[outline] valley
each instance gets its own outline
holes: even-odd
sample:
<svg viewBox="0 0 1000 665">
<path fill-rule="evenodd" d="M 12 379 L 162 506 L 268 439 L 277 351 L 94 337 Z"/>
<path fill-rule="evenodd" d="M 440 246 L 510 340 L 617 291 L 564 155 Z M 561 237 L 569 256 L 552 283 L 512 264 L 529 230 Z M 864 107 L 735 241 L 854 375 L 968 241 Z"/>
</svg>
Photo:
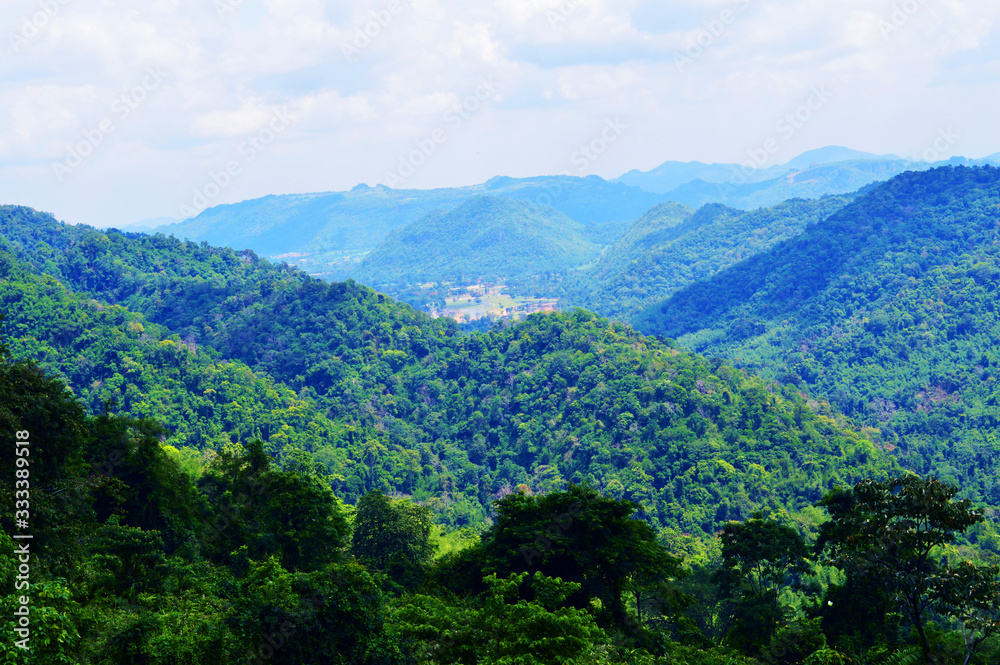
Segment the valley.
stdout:
<svg viewBox="0 0 1000 665">
<path fill-rule="evenodd" d="M 443 625 L 455 611 L 471 612 L 462 653 L 480 653 L 483 626 L 516 621 L 513 606 L 550 622 L 571 618 L 583 660 L 603 649 L 624 664 L 626 644 L 696 662 L 755 664 L 785 616 L 794 617 L 794 639 L 829 639 L 800 658 L 841 653 L 873 635 L 911 649 L 886 623 L 896 596 L 840 567 L 865 528 L 895 496 L 934 496 L 908 511 L 945 510 L 956 520 L 933 527 L 936 546 L 949 547 L 934 575 L 971 575 L 992 590 L 1000 551 L 995 335 L 1000 176 L 993 167 L 949 167 L 905 173 L 857 191 L 745 211 L 713 202 L 696 209 L 676 202 L 657 203 L 611 236 L 603 222 L 588 225 L 549 205 L 502 196 L 476 194 L 449 211 L 430 212 L 391 231 L 373 250 L 351 254 L 365 280 L 325 281 L 298 268 L 310 255 L 293 251 L 274 263 L 254 253 L 165 236 L 67 225 L 27 207 L 0 207 L 0 297 L 4 351 L 0 427 L 32 427 L 40 450 L 67 452 L 39 459 L 39 476 L 84 507 L 63 513 L 57 495 L 39 498 L 39 523 L 54 534 L 94 532 L 95 536 L 44 540 L 46 589 L 70 595 L 112 621 L 99 630 L 72 616 L 106 654 L 170 635 L 176 615 L 141 600 L 123 611 L 118 605 L 137 592 L 181 602 L 170 578 L 204 586 L 196 612 L 212 632 L 186 639 L 200 653 L 251 647 L 237 625 L 268 626 L 260 611 L 309 623 L 309 643 L 346 653 L 364 646 L 397 661 L 412 644 L 441 644 L 420 625 Z M 773 574 L 781 597 L 732 591 L 740 541 L 782 543 L 791 564 Z M 935 601 L 900 621 L 959 621 L 961 611 L 989 613 L 989 600 Z M 840 602 L 854 593 L 872 594 L 865 623 L 847 626 Z M 384 618 L 355 626 L 341 608 L 371 597 Z M 132 616 L 162 622 L 137 641 L 115 641 Z M 531 591 L 519 606 L 497 601 L 500 583 Z M 297 588 L 339 599 L 317 615 Z M 469 605 L 427 592 L 427 585 L 480 599 Z M 620 562 L 590 568 L 578 546 Z M 259 589 L 285 584 L 277 609 Z M 537 584 L 559 588 L 556 606 L 539 594 Z M 843 558 L 831 559 L 805 551 L 811 541 Z M 928 599 L 952 592 L 934 576 Z M 609 584 L 631 584 L 633 600 L 609 590 Z M 768 608 L 762 629 L 749 624 L 762 604 Z M 186 571 L 158 577 L 163 561 Z M 147 559 L 128 559 L 134 538 Z M 907 518 L 879 528 L 908 530 Z M 136 582 L 118 581 L 130 565 Z"/>
</svg>

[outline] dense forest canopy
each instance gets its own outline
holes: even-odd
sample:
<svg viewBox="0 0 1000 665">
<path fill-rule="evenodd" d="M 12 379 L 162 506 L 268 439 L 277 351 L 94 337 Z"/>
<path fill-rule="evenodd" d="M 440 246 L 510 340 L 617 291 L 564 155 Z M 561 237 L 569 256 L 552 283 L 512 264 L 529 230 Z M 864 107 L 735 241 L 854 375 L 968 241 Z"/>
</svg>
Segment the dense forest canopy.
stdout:
<svg viewBox="0 0 1000 665">
<path fill-rule="evenodd" d="M 800 234 L 808 225 L 817 223 L 854 199 L 853 194 L 807 201 L 799 199 L 747 212 L 716 204 L 707 204 L 695 211 L 677 204 L 666 203 L 652 209 L 629 228 L 593 267 L 570 275 L 565 283 L 562 303 L 579 306 L 619 320 L 629 321 L 648 307 L 686 286 L 707 278 L 782 241 Z"/>
<path fill-rule="evenodd" d="M 453 321 L 432 318 L 356 282 L 326 283 L 252 254 L 167 238 L 68 226 L 27 208 L 0 207 L 0 437 L 30 441 L 32 552 L 33 652 L 16 648 L 16 623 L 5 622 L 4 663 L 602 663 L 711 665 L 996 662 L 1000 647 L 1000 543 L 994 443 L 993 311 L 1000 181 L 994 169 L 944 169 L 903 176 L 856 197 L 793 201 L 755 213 L 664 205 L 649 212 L 597 266 L 612 281 L 629 280 L 623 257 L 635 250 L 663 277 L 658 289 L 721 270 L 714 278 L 683 289 L 641 319 L 659 338 L 578 308 L 464 333 Z M 16 574 L 13 515 L 0 515 L 0 578 L 12 585 Z M 709 264 L 679 265 L 699 242 L 713 248 Z M 0 455 L 5 477 L 26 466 L 10 445 Z M 757 256 L 740 262 L 740 248 L 749 242 Z M 13 505 L 16 488 L 3 484 L 4 502 Z M 7 617 L 19 602 L 3 596 Z"/>
<path fill-rule="evenodd" d="M 108 399 L 135 417 L 158 417 L 174 431 L 171 443 L 192 457 L 229 439 L 244 444 L 259 436 L 276 456 L 324 469 L 338 495 L 353 503 L 371 489 L 402 493 L 428 504 L 448 523 L 468 526 L 487 518 L 492 500 L 523 484 L 535 492 L 556 490 L 568 482 L 589 482 L 613 496 L 640 502 L 655 525 L 708 536 L 729 518 L 745 516 L 761 505 L 798 510 L 838 483 L 853 482 L 891 464 L 880 448 L 829 413 L 819 414 L 795 391 L 780 391 L 722 363 L 712 363 L 585 312 L 536 317 L 486 333 L 462 335 L 446 320 L 433 320 L 356 284 L 326 284 L 223 251 L 217 260 L 206 247 L 158 237 L 133 238 L 62 226 L 48 219 L 50 239 L 64 250 L 46 258 L 50 270 L 118 306 L 116 328 L 101 327 L 109 341 L 87 345 L 79 341 L 96 306 L 25 268 L 6 286 L 17 294 L 4 329 L 13 333 L 15 347 L 63 374 L 96 411 Z M 46 312 L 52 301 L 23 295 L 29 284 L 73 303 L 63 320 Z M 41 244 L 26 229 L 14 236 L 20 256 L 31 257 Z M 162 302 L 191 290 L 204 294 L 188 308 L 164 307 Z M 101 267 L 114 259 L 128 266 L 128 288 Z M 157 267 L 188 271 L 176 282 L 164 279 Z M 119 302 L 146 314 L 152 322 L 120 307 Z M 178 339 L 153 323 L 182 332 Z M 107 247 L 112 242 L 126 246 L 112 254 Z M 20 337 L 37 324 L 31 341 Z"/>
<path fill-rule="evenodd" d="M 641 330 L 677 338 L 681 344 L 702 353 L 722 355 L 755 372 L 824 399 L 872 431 L 908 467 L 920 473 L 934 472 L 959 485 L 971 496 L 998 506 L 1000 447 L 995 432 L 1000 416 L 997 368 L 1000 223 L 1000 171 L 991 167 L 975 168 L 956 167 L 902 175 L 868 193 L 804 233 L 711 278 L 682 290 L 636 320 Z"/>
</svg>

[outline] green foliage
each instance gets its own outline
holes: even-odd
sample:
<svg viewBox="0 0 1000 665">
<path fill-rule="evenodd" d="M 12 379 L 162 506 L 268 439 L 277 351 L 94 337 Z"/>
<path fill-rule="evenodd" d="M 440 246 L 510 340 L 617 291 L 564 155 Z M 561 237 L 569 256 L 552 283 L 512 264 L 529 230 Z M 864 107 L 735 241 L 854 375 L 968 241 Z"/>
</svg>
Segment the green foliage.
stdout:
<svg viewBox="0 0 1000 665">
<path fill-rule="evenodd" d="M 722 355 L 762 375 L 805 390 L 863 425 L 871 438 L 896 455 L 902 465 L 922 475 L 933 474 L 960 486 L 967 497 L 1000 506 L 1000 448 L 994 432 L 1000 420 L 1000 375 L 993 350 L 1000 342 L 998 231 L 995 210 L 1000 198 L 1000 171 L 994 168 L 947 167 L 903 174 L 875 188 L 798 236 L 682 291 L 636 320 L 641 330 L 673 337 L 698 352 Z M 990 530 L 970 533 L 978 547 L 1000 553 Z"/>
<path fill-rule="evenodd" d="M 465 284 L 481 279 L 488 281 L 508 280 L 517 285 L 535 275 L 564 272 L 593 260 L 598 255 L 598 248 L 584 237 L 583 226 L 551 207 L 494 196 L 478 196 L 447 212 L 432 214 L 393 232 L 365 257 L 353 274 L 357 279 L 374 286 L 413 284 L 444 281 Z"/>
<path fill-rule="evenodd" d="M 422 567 L 430 561 L 433 551 L 430 538 L 433 524 L 431 512 L 426 508 L 407 501 L 392 502 L 379 491 L 375 490 L 363 496 L 356 507 L 351 548 L 352 554 L 372 569 L 388 573 L 396 582 L 412 585 L 418 581 Z"/>
<path fill-rule="evenodd" d="M 352 665 L 374 664 L 387 665 L 403 662 L 400 651 L 383 630 L 385 615 L 384 598 L 376 580 L 362 567 L 354 563 L 334 564 L 309 574 L 289 572 L 282 567 L 275 556 L 260 562 L 250 561 L 248 571 L 234 586 L 227 622 L 240 648 L 231 654 L 234 662 L 253 662 L 254 658 L 277 665 L 314 663 L 318 653 L 336 655 L 341 663 Z"/>
<path fill-rule="evenodd" d="M 631 517 L 639 507 L 628 501 L 603 497 L 591 488 L 571 485 L 568 490 L 536 498 L 514 493 L 497 502 L 495 524 L 483 535 L 479 551 L 471 554 L 482 561 L 484 572 L 505 576 L 513 573 L 534 571 L 578 585 L 577 591 L 570 597 L 570 603 L 577 608 L 588 608 L 596 598 L 600 605 L 602 623 L 626 627 L 636 622 L 626 615 L 625 594 L 634 589 L 648 588 L 679 575 L 679 561 L 668 554 L 656 540 L 655 534 L 648 524 Z"/>
<path fill-rule="evenodd" d="M 332 561 L 336 561 L 347 544 L 349 528 L 340 503 L 325 484 L 316 478 L 293 471 L 286 471 L 273 467 L 271 458 L 257 440 L 242 454 L 224 451 L 217 456 L 198 485 L 211 502 L 215 519 L 203 525 L 199 536 L 206 550 L 220 561 L 231 561 L 231 554 L 245 547 L 247 555 L 255 561 L 276 555 L 284 567 L 292 571 L 313 571 Z"/>
<path fill-rule="evenodd" d="M 814 652 L 807 658 L 803 661 L 803 665 L 847 665 L 848 662 L 844 656 L 835 650 L 827 648 L 823 648 Z"/>
<path fill-rule="evenodd" d="M 631 226 L 600 259 L 592 268 L 573 275 L 567 280 L 563 302 L 590 309 L 606 316 L 629 320 L 646 308 L 679 290 L 797 235 L 850 202 L 854 196 L 830 197 L 812 201 L 796 199 L 771 207 L 746 212 L 715 204 L 708 204 L 695 211 L 675 203 L 665 203 L 653 208 Z"/>
<path fill-rule="evenodd" d="M 942 573 L 936 594 L 941 608 L 960 622 L 963 641 L 965 649 L 965 664 L 969 662 L 978 648 L 992 636 L 1000 633 L 1000 566 L 978 566 L 968 561 L 962 561 L 956 566 L 947 566 Z"/>
<path fill-rule="evenodd" d="M 594 662 L 596 647 L 604 641 L 605 635 L 586 610 L 562 606 L 567 598 L 579 591 L 580 585 L 549 577 L 537 572 L 530 576 L 526 572 L 502 577 L 490 575 L 482 580 L 488 590 L 480 604 L 454 606 L 432 596 L 414 595 L 398 601 L 394 616 L 393 634 L 400 640 L 414 643 L 422 663 L 480 663 L 492 665 L 557 665 Z M 527 580 L 533 596 L 532 600 L 520 599 L 520 593 Z"/>
<path fill-rule="evenodd" d="M 722 545 L 722 561 L 712 580 L 719 584 L 721 597 L 731 601 L 728 611 L 732 617 L 732 627 L 729 632 L 729 641 L 747 652 L 755 652 L 774 638 L 785 615 L 779 599 L 783 587 L 793 584 L 792 576 L 806 573 L 811 569 L 807 559 L 807 547 L 802 537 L 794 528 L 758 514 L 742 523 L 734 522 L 727 523 L 719 535 Z"/>
<path fill-rule="evenodd" d="M 924 479 L 914 476 L 903 476 L 883 481 L 864 480 L 849 491 L 839 491 L 829 494 L 822 503 L 829 511 L 832 519 L 825 525 L 817 546 L 828 549 L 832 561 L 848 573 L 848 582 L 855 580 L 876 586 L 893 598 L 912 623 L 918 634 L 925 657 L 929 658 L 931 650 L 925 629 L 926 615 L 932 607 L 941 607 L 942 598 L 958 601 L 949 591 L 953 572 L 938 557 L 941 546 L 954 541 L 957 534 L 983 519 L 982 514 L 973 509 L 968 500 L 953 501 L 958 489 L 932 478 Z"/>
</svg>

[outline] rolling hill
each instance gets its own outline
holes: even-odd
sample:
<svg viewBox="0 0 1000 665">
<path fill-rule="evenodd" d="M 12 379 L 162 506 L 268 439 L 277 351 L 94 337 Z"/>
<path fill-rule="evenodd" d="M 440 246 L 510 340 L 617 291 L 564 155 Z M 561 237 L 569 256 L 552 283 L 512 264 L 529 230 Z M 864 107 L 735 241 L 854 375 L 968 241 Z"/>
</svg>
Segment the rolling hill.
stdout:
<svg viewBox="0 0 1000 665">
<path fill-rule="evenodd" d="M 167 439 L 191 460 L 222 444 L 258 436 L 277 460 L 294 468 L 318 469 L 339 497 L 353 503 L 374 487 L 412 497 L 432 508 L 440 521 L 457 526 L 481 523 L 490 513 L 492 501 L 522 484 L 537 493 L 584 481 L 613 496 L 640 501 L 651 525 L 710 536 L 727 519 L 747 515 L 764 504 L 799 511 L 831 487 L 883 472 L 893 464 L 883 451 L 822 407 L 810 408 L 795 390 L 784 391 L 723 364 L 713 363 L 586 312 L 531 316 L 522 323 L 462 336 L 452 322 L 432 319 L 355 283 L 327 284 L 240 253 L 158 236 L 146 237 L 67 226 L 25 208 L 3 208 L 1 220 L 8 263 L 4 335 L 19 355 L 35 357 L 66 378 L 91 409 L 108 397 L 124 414 L 160 419 L 172 429 Z"/>
<path fill-rule="evenodd" d="M 929 171 L 905 173 L 879 186 L 799 235 L 679 292 L 635 319 L 640 330 L 677 338 L 681 344 L 702 353 L 725 356 L 763 376 L 775 378 L 826 399 L 869 428 L 909 466 L 922 474 L 932 470 L 950 482 L 957 482 L 973 496 L 995 503 L 1000 497 L 1000 442 L 994 432 L 1000 421 L 1000 315 L 995 304 L 1000 300 L 1000 172 L 995 168 L 944 167 Z"/>
<path fill-rule="evenodd" d="M 634 223 L 618 242 L 604 254 L 594 266 L 571 276 L 562 302 L 564 306 L 582 306 L 603 315 L 627 321 L 644 309 L 680 289 L 802 232 L 808 224 L 818 222 L 853 199 L 852 195 L 809 200 L 796 199 L 774 206 L 747 212 L 726 207 L 720 204 L 707 204 L 695 212 L 678 204 L 661 204 Z"/>
<path fill-rule="evenodd" d="M 410 284 L 433 281 L 473 282 L 479 279 L 494 281 L 505 279 L 518 282 L 539 274 L 564 272 L 592 261 L 599 253 L 598 247 L 584 237 L 585 227 L 552 207 L 495 196 L 476 196 L 448 212 L 434 213 L 394 231 L 362 261 L 354 272 L 359 281 L 378 287 L 395 284 Z"/>
</svg>

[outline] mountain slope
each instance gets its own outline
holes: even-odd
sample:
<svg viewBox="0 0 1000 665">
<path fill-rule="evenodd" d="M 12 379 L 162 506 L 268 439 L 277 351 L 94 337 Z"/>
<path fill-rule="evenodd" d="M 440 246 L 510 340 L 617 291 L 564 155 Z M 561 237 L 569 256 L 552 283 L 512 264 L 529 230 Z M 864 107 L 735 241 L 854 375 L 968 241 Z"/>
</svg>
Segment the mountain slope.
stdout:
<svg viewBox="0 0 1000 665">
<path fill-rule="evenodd" d="M 818 164 L 831 164 L 837 162 L 900 159 L 894 155 L 878 155 L 837 146 L 828 146 L 808 151 L 783 164 L 749 170 L 732 163 L 713 163 L 668 161 L 647 172 L 631 170 L 614 181 L 641 188 L 649 192 L 665 194 L 671 193 L 681 186 L 697 180 L 709 183 L 722 183 L 733 182 L 735 176 L 741 173 L 748 182 L 760 182 L 774 179 L 791 171 L 802 170 Z M 796 196 L 806 196 L 800 193 Z"/>
<path fill-rule="evenodd" d="M 108 305 L 72 292 L 50 276 L 33 274 L 26 265 L 0 251 L 0 304 L 3 312 L 2 331 L 16 357 L 32 359 L 50 373 L 61 375 L 82 403 L 97 414 L 107 406 L 137 418 L 155 418 L 168 429 L 167 444 L 204 451 L 220 448 L 234 442 L 247 444 L 256 437 L 272 442 L 275 454 L 290 454 L 293 448 L 311 448 L 323 441 L 332 442 L 345 439 L 343 431 L 318 411 L 315 404 L 239 362 L 223 361 L 209 348 L 197 348 L 121 305 Z"/>
<path fill-rule="evenodd" d="M 802 232 L 808 224 L 817 222 L 848 203 L 853 196 L 841 196 L 809 201 L 799 199 L 745 213 L 717 204 L 708 204 L 692 214 L 690 209 L 676 204 L 662 204 L 636 222 L 622 238 L 589 270 L 575 276 L 563 303 L 588 308 L 601 314 L 626 320 L 681 288 L 695 282 Z"/>
<path fill-rule="evenodd" d="M 532 316 L 520 324 L 460 337 L 452 323 L 430 319 L 356 284 L 327 284 L 282 270 L 226 261 L 237 253 L 161 238 L 135 238 L 67 227 L 41 215 L 53 244 L 19 242 L 19 251 L 47 269 L 89 284 L 109 260 L 133 280 L 131 288 L 107 278 L 94 283 L 106 296 L 126 299 L 185 328 L 208 359 L 250 369 L 220 375 L 213 385 L 168 368 L 176 355 L 191 354 L 135 314 L 68 293 L 75 314 L 67 320 L 55 299 L 19 296 L 26 313 L 4 325 L 19 353 L 36 354 L 44 338 L 44 359 L 84 388 L 111 375 L 130 414 L 219 423 L 206 445 L 214 445 L 236 426 L 236 440 L 259 435 L 276 455 L 290 464 L 321 469 L 338 495 L 353 503 L 373 487 L 410 496 L 433 508 L 441 521 L 455 525 L 479 524 L 490 514 L 492 501 L 522 484 L 534 492 L 546 492 L 572 482 L 587 482 L 609 494 L 641 502 L 651 524 L 708 536 L 725 522 L 767 505 L 794 511 L 807 507 L 831 487 L 885 472 L 892 464 L 872 442 L 806 404 L 796 391 L 775 391 L 774 386 L 729 367 L 712 363 L 580 310 L 568 315 Z M 191 281 L 214 268 L 218 282 L 200 306 L 181 312 L 157 304 L 177 280 L 167 269 Z M 287 401 L 287 419 L 267 428 L 253 423 L 267 418 L 247 410 L 271 399 L 269 390 Z M 23 267 L 7 279 L 25 294 L 36 279 Z M 8 209 L 4 229 L 25 225 L 31 211 Z M 96 307 L 114 313 L 113 325 L 86 313 Z M 66 290 L 50 277 L 37 277 L 50 290 Z M 144 389 L 146 376 L 159 392 Z M 267 379 L 285 385 L 265 389 Z"/>
<path fill-rule="evenodd" d="M 827 398 L 850 415 L 876 429 L 887 445 L 897 447 L 903 460 L 921 473 L 932 469 L 991 503 L 1000 499 L 1000 443 L 993 431 L 1000 421 L 1000 315 L 995 304 L 1000 300 L 1000 169 L 947 167 L 927 172 L 908 172 L 878 187 L 799 236 L 677 293 L 636 320 L 641 330 L 675 337 L 698 352 L 725 355 L 765 376 L 776 377 Z"/>
<path fill-rule="evenodd" d="M 489 281 L 502 279 L 519 280 L 541 273 L 562 272 L 594 260 L 599 250 L 583 236 L 583 226 L 553 208 L 495 196 L 477 196 L 448 212 L 432 214 L 393 232 L 361 262 L 356 271 L 358 279 L 375 286 L 397 283 L 416 283 L 442 280 L 467 282 L 482 278 Z"/>
<path fill-rule="evenodd" d="M 192 219 L 158 228 L 157 232 L 241 250 L 247 248 L 271 259 L 296 253 L 291 259 L 306 271 L 340 279 L 352 277 L 358 255 L 375 247 L 393 230 L 414 222 L 435 211 L 451 210 L 470 198 L 483 195 L 502 196 L 553 207 L 583 225 L 589 238 L 601 244 L 610 244 L 628 222 L 662 200 L 662 196 L 596 177 L 545 176 L 520 179 L 498 177 L 476 186 L 427 190 L 395 190 L 382 186 L 358 185 L 350 191 L 275 196 L 208 208 Z"/>
</svg>

